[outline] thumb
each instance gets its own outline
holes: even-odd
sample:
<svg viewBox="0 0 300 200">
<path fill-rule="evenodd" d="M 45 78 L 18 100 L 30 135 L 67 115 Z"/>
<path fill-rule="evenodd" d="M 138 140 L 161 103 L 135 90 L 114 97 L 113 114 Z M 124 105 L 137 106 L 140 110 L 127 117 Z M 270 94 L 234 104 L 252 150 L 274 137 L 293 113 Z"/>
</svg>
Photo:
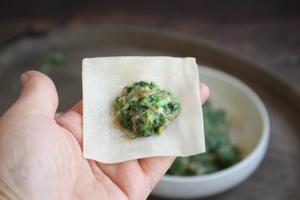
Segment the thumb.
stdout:
<svg viewBox="0 0 300 200">
<path fill-rule="evenodd" d="M 20 79 L 22 84 L 22 90 L 21 94 L 18 99 L 15 103 L 9 110 L 10 111 L 14 110 L 15 111 L 20 112 L 24 114 L 39 114 L 54 117 L 58 104 L 58 97 L 56 89 L 54 84 L 52 80 L 47 76 L 39 72 L 35 71 L 29 71 L 21 75 Z"/>
</svg>

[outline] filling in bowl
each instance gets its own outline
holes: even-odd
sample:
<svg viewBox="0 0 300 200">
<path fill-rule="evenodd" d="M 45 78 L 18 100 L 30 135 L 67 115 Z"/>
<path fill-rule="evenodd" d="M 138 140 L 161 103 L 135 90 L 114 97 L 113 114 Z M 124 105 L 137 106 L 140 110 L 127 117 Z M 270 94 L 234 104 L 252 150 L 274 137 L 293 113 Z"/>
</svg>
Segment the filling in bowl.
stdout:
<svg viewBox="0 0 300 200">
<path fill-rule="evenodd" d="M 207 174 L 215 172 L 229 167 L 241 160 L 241 156 L 239 150 L 230 142 L 229 134 L 230 120 L 229 120 L 226 112 L 220 109 L 217 109 L 208 101 L 203 107 L 206 149 L 206 152 L 204 153 L 188 157 L 177 157 L 172 165 L 167 172 L 167 175 L 176 175 L 185 176 Z"/>
</svg>

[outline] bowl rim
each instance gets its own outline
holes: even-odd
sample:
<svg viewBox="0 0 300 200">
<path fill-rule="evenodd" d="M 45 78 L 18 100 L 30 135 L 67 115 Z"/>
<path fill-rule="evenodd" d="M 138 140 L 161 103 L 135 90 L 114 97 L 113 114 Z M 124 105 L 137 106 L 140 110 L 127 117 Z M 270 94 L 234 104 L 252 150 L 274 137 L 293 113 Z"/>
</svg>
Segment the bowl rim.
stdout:
<svg viewBox="0 0 300 200">
<path fill-rule="evenodd" d="M 161 181 L 166 182 L 195 182 L 211 180 L 226 176 L 237 170 L 244 167 L 249 162 L 255 158 L 259 152 L 268 146 L 268 142 L 270 133 L 270 121 L 268 113 L 266 108 L 259 96 L 247 85 L 239 79 L 223 71 L 215 69 L 201 65 L 198 65 L 200 69 L 199 71 L 199 75 L 204 74 L 216 78 L 220 79 L 232 85 L 246 94 L 255 105 L 257 107 L 262 120 L 262 130 L 260 138 L 254 149 L 247 155 L 242 160 L 230 167 L 211 174 L 200 175 L 192 176 L 180 176 L 164 175 L 161 179 Z"/>
</svg>

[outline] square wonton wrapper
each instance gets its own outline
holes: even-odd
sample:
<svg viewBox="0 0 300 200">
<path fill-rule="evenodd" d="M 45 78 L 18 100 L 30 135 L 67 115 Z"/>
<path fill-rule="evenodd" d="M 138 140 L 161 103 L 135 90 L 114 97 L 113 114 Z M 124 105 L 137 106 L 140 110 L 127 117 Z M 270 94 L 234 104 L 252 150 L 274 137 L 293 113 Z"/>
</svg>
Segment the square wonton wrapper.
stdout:
<svg viewBox="0 0 300 200">
<path fill-rule="evenodd" d="M 85 58 L 83 61 L 83 127 L 83 153 L 85 158 L 96 160 L 105 163 L 116 163 L 134 159 L 156 156 L 187 156 L 197 154 L 205 151 L 202 109 L 200 98 L 198 68 L 194 58 L 156 57 L 100 57 L 98 58 Z M 118 128 L 116 121 L 112 103 L 116 97 L 120 95 L 123 88 L 128 85 L 140 80 L 153 81 L 158 84 L 160 88 L 168 90 L 179 97 L 182 106 L 182 110 L 178 117 L 165 129 L 161 135 L 155 135 L 148 137 L 142 137 L 130 139 L 125 136 L 127 132 Z"/>
</svg>

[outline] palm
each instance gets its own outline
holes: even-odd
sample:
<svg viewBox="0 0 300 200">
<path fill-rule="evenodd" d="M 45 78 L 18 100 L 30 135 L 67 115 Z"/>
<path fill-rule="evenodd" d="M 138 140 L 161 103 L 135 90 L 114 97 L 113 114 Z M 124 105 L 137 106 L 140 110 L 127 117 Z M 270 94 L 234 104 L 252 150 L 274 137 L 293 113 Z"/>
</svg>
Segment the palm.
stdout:
<svg viewBox="0 0 300 200">
<path fill-rule="evenodd" d="M 173 157 L 159 157 L 136 160 L 115 164 L 104 164 L 90 160 L 86 160 L 82 156 L 82 106 L 80 102 L 79 104 L 55 120 L 54 117 L 58 102 L 56 91 L 54 85 L 47 77 L 36 72 L 30 72 L 32 76 L 36 76 L 35 81 L 28 81 L 24 84 L 24 88 L 22 94 L 17 102 L 4 114 L 0 120 L 0 196 L 5 193 L 5 197 L 9 197 L 18 199 L 24 197 L 31 199 L 127 199 L 146 199 L 153 187 L 171 164 L 174 159 Z"/>
<path fill-rule="evenodd" d="M 90 160 L 86 160 L 82 158 L 81 145 L 82 138 L 81 127 L 82 122 L 81 107 L 80 103 L 73 108 L 73 109 L 57 119 L 58 124 L 63 127 L 61 131 L 65 131 L 69 132 L 69 143 L 73 145 L 77 148 L 70 156 L 76 160 L 77 160 L 75 168 L 80 170 L 76 173 L 78 183 L 74 182 L 76 187 L 71 191 L 83 191 L 83 193 L 78 193 L 75 195 L 81 199 L 145 199 L 151 191 L 152 187 L 161 175 L 163 174 L 174 158 L 153 158 L 130 161 L 118 164 L 104 164 Z M 156 163 L 160 163 L 159 161 L 163 162 L 162 164 L 162 168 L 158 168 Z M 78 141 L 77 144 L 74 144 L 74 138 Z M 74 120 L 78 123 L 74 125 Z M 157 173 L 156 177 L 153 173 Z M 61 134 L 65 136 L 65 133 Z M 68 166 L 68 163 L 64 164 Z"/>
<path fill-rule="evenodd" d="M 80 142 L 76 136 L 81 136 L 81 114 L 72 110 L 68 112 L 56 120 L 47 116 L 39 115 L 17 115 L 8 113 L 1 121 L 0 130 L 8 130 L 1 134 L 0 142 L 10 142 L 2 145 L 0 157 L 1 161 L 15 167 L 13 174 L 6 170 L 1 170 L 1 173 L 6 173 L 5 176 L 14 176 L 26 182 L 26 190 L 34 190 L 43 191 L 34 196 L 29 197 L 32 199 L 42 199 L 46 196 L 51 199 L 144 199 L 150 193 L 152 181 L 147 172 L 147 163 L 160 159 L 162 161 L 170 163 L 173 158 L 164 158 L 146 159 L 138 161 L 136 160 L 118 164 L 106 165 L 90 160 L 86 160 L 82 158 L 82 152 Z M 13 154 L 17 154 L 17 158 L 12 160 Z M 23 186 L 17 183 L 17 187 Z M 20 124 L 20 118 L 22 118 L 22 122 Z M 22 142 L 22 145 L 17 141 Z M 159 174 L 163 173 L 162 170 Z"/>
</svg>

